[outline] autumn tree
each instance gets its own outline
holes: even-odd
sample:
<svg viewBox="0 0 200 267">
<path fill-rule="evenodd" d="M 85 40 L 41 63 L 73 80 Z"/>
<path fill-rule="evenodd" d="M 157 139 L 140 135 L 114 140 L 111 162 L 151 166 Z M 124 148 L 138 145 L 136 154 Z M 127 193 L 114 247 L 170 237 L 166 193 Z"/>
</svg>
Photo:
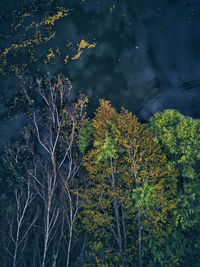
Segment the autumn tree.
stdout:
<svg viewBox="0 0 200 267">
<path fill-rule="evenodd" d="M 90 241 L 99 266 L 102 264 L 126 266 L 138 262 L 138 266 L 150 262 L 142 244 L 147 245 L 149 241 L 155 239 L 158 245 L 161 238 L 170 230 L 170 226 L 168 227 L 167 219 L 170 213 L 174 208 L 173 196 L 175 189 L 174 174 L 172 169 L 168 168 L 166 157 L 159 146 L 148 131 L 144 129 L 135 116 L 123 108 L 119 115 L 111 106 L 109 101 L 100 100 L 100 107 L 96 110 L 93 122 L 93 146 L 86 155 L 84 165 L 88 173 L 88 186 L 84 196 L 85 200 L 84 207 L 84 223 L 86 228 L 92 237 Z M 148 253 L 152 253 L 150 247 Z"/>
</svg>

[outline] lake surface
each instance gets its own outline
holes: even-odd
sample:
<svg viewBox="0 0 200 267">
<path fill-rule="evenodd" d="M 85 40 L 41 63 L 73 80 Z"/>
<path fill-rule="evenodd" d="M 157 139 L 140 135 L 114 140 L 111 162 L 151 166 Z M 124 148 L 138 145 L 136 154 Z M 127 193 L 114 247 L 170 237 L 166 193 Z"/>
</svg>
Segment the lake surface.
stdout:
<svg viewBox="0 0 200 267">
<path fill-rule="evenodd" d="M 46 10 L 52 10 L 58 6 L 72 9 L 66 19 L 60 20 L 55 26 L 57 36 L 46 47 L 46 49 L 60 47 L 61 50 L 65 48 L 68 40 L 75 44 L 83 40 L 90 42 L 96 42 L 96 47 L 85 51 L 78 60 L 65 64 L 63 58 L 56 58 L 53 64 L 42 64 L 41 61 L 29 65 L 31 76 L 36 77 L 38 68 L 42 74 L 48 72 L 53 74 L 62 73 L 71 79 L 74 88 L 76 92 L 80 90 L 87 93 L 90 99 L 91 108 L 95 108 L 98 104 L 98 99 L 103 98 L 111 100 L 114 107 L 118 109 L 123 106 L 137 114 L 143 121 L 156 112 L 168 108 L 178 109 L 183 114 L 200 118 L 200 15 L 200 1 L 168 0 L 163 1 L 137 0 L 105 0 L 41 1 L 4 1 L 0 3 L 1 11 L 1 39 L 0 43 L 2 51 L 11 44 L 13 35 L 6 32 L 10 25 L 17 22 L 16 16 L 30 9 L 31 3 L 38 7 L 34 15 L 38 20 L 45 14 Z M 17 87 L 17 82 L 12 74 L 1 76 L 1 100 L 0 115 L 3 119 L 7 116 L 4 102 Z M 18 117 L 14 120 L 7 123 L 8 129 L 4 129 L 1 133 L 1 137 L 12 136 L 15 131 L 20 129 L 23 124 L 23 116 L 19 109 Z M 29 57 L 28 50 L 21 53 L 20 60 Z M 40 56 L 44 52 L 41 44 L 35 51 Z"/>
</svg>

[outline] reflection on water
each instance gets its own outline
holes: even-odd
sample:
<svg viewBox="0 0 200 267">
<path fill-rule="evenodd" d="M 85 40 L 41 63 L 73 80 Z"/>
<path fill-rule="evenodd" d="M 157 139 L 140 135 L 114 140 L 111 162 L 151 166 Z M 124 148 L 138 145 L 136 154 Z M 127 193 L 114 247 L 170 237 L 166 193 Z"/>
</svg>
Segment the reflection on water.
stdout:
<svg viewBox="0 0 200 267">
<path fill-rule="evenodd" d="M 144 0 L 116 0 L 54 1 L 40 2 L 27 0 L 18 4 L 13 0 L 13 4 L 9 6 L 3 0 L 1 11 L 1 52 L 11 43 L 12 36 L 5 32 L 11 23 L 15 23 L 14 18 L 18 11 L 12 14 L 11 10 L 29 10 L 32 2 L 37 8 L 34 15 L 38 22 L 47 10 L 53 12 L 59 5 L 66 9 L 73 9 L 68 16 L 55 23 L 56 37 L 44 45 L 42 44 L 35 48 L 35 54 L 42 57 L 46 50 L 52 48 L 55 53 L 59 47 L 61 56 L 46 64 L 40 60 L 29 65 L 31 74 L 51 72 L 53 74 L 60 72 L 68 76 L 72 81 L 75 91 L 82 90 L 88 94 L 91 100 L 91 107 L 96 107 L 98 98 L 103 97 L 111 100 L 114 106 L 118 108 L 123 106 L 133 111 L 142 119 L 146 119 L 155 112 L 168 108 L 175 108 L 187 115 L 200 117 L 199 101 L 200 97 L 199 82 L 200 62 L 200 15 L 200 1 L 169 0 L 163 1 L 156 0 L 152 1 Z M 72 42 L 74 48 L 82 40 L 96 42 L 96 47 L 90 50 L 86 49 L 77 61 L 69 60 L 69 64 L 65 64 L 64 60 L 68 42 Z M 6 81 L 8 76 L 1 76 L 1 82 L 2 92 L 13 89 Z M 23 59 L 30 57 L 28 50 L 23 53 Z"/>
</svg>

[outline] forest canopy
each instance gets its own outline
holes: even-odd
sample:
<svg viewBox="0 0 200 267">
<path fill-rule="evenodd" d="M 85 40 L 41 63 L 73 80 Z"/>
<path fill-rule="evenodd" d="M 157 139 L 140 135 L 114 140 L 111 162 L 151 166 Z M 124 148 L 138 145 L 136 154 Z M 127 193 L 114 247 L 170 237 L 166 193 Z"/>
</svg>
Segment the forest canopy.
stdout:
<svg viewBox="0 0 200 267">
<path fill-rule="evenodd" d="M 2 8 L 0 17 L 2 24 L 0 31 L 1 38 L 0 57 L 1 94 L 0 99 L 1 133 L 0 180 L 0 266 L 5 267 L 49 267 L 86 267 L 169 266 L 200 267 L 199 251 L 200 247 L 200 120 L 186 116 L 174 109 L 168 109 L 157 112 L 152 112 L 150 118 L 142 121 L 135 115 L 144 103 L 153 103 L 146 101 L 146 95 L 158 93 L 162 84 L 171 86 L 169 79 L 164 79 L 160 68 L 156 75 L 159 60 L 156 53 L 163 54 L 152 50 L 153 42 L 146 45 L 151 47 L 144 52 L 140 47 L 146 47 L 137 37 L 136 25 L 140 19 L 131 4 L 119 5 L 111 1 L 87 1 L 94 4 L 86 5 L 85 1 L 59 1 L 37 1 L 17 1 L 17 9 Z M 141 29 L 150 22 L 162 35 L 163 27 L 158 27 L 153 21 L 159 19 L 161 8 L 154 9 L 152 18 L 146 10 L 147 17 L 143 16 Z M 199 85 L 199 80 L 183 83 L 186 92 L 194 85 Z M 137 61 L 147 55 L 146 69 Z M 131 106 L 130 111 L 121 106 L 125 102 Z M 140 91 L 144 78 L 144 97 Z M 178 65 L 176 61 L 167 65 L 172 66 Z M 147 64 L 152 64 L 153 69 Z"/>
<path fill-rule="evenodd" d="M 197 234 L 199 227 L 199 158 L 200 152 L 199 141 L 200 121 L 183 115 L 174 110 L 165 110 L 154 115 L 148 123 L 142 124 L 135 115 L 123 108 L 118 112 L 111 106 L 111 102 L 103 99 L 99 99 L 99 106 L 91 116 L 87 115 L 88 97 L 81 93 L 73 100 L 71 96 L 73 89 L 69 80 L 61 75 L 56 77 L 48 76 L 35 84 L 36 94 L 32 95 L 24 88 L 21 92 L 20 102 L 26 103 L 27 123 L 23 129 L 19 139 L 6 146 L 2 159 L 4 165 L 5 175 L 0 181 L 4 189 L 1 194 L 1 227 L 1 258 L 2 266 L 55 266 L 127 266 L 191 266 L 191 252 L 193 256 L 193 266 L 199 266 L 198 252 L 199 242 Z"/>
</svg>

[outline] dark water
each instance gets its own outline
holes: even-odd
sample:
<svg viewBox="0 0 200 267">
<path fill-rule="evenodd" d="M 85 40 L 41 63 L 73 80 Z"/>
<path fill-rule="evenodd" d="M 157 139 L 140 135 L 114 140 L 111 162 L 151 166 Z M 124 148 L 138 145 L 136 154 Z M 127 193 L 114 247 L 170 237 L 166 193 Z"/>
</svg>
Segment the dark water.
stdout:
<svg viewBox="0 0 200 267">
<path fill-rule="evenodd" d="M 29 10 L 32 2 L 38 8 L 34 16 L 39 20 L 46 10 L 53 10 L 57 5 L 73 9 L 69 16 L 56 24 L 57 37 L 48 44 L 45 49 L 59 47 L 66 49 L 65 41 L 70 40 L 75 44 L 83 39 L 87 41 L 96 41 L 96 47 L 85 51 L 78 60 L 65 65 L 62 57 L 55 60 L 54 64 L 33 63 L 29 65 L 31 74 L 37 76 L 37 68 L 43 73 L 49 72 L 53 74 L 62 72 L 72 80 L 75 91 L 81 90 L 87 93 L 91 101 L 91 107 L 96 107 L 99 98 L 110 99 L 116 108 L 123 106 L 136 113 L 140 118 L 145 120 L 158 111 L 168 108 L 177 109 L 184 114 L 195 117 L 200 117 L 200 22 L 200 1 L 196 0 L 187 1 L 183 0 L 119 0 L 96 0 L 41 1 L 18 1 L 4 0 L 0 3 L 1 11 L 1 51 L 11 43 L 13 37 L 6 37 L 6 32 L 11 23 L 16 23 L 15 16 L 22 8 Z M 2 99 L 7 99 L 16 86 L 14 75 L 8 74 L 1 77 Z M 13 121 L 8 121 L 8 129 L 1 131 L 1 137 L 9 135 L 9 139 L 23 124 L 23 115 L 19 112 L 19 116 Z M 40 46 L 35 50 L 38 56 L 42 55 L 44 46 Z M 6 110 L 1 103 L 0 116 L 5 116 Z M 28 57 L 27 51 L 24 51 L 20 60 Z"/>
</svg>

